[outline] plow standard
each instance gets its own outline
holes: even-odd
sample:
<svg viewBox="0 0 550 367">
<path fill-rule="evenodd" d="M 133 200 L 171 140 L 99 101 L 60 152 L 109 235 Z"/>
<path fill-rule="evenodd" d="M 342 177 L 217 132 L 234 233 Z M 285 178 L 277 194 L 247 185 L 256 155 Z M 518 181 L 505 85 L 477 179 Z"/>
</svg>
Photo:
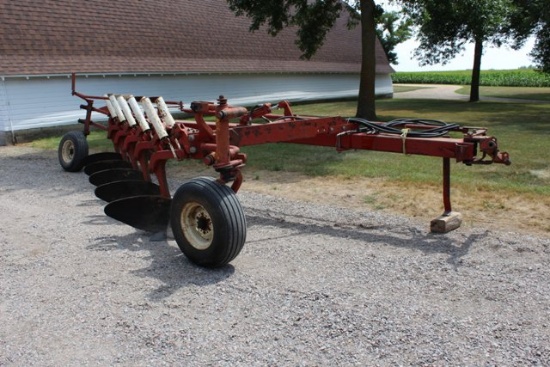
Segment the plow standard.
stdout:
<svg viewBox="0 0 550 367">
<path fill-rule="evenodd" d="M 447 232 L 460 227 L 461 215 L 452 211 L 450 195 L 450 159 L 467 165 L 499 163 L 510 164 L 508 153 L 499 151 L 496 137 L 488 136 L 485 128 L 466 127 L 431 120 L 405 119 L 386 122 L 374 122 L 359 118 L 301 116 L 294 114 L 288 102 L 265 103 L 249 109 L 230 105 L 225 97 L 220 96 L 216 102 L 194 101 L 186 108 L 182 102 L 166 101 L 161 97 L 150 97 L 112 94 L 101 96 L 86 95 L 75 91 L 76 76 L 72 76 L 72 94 L 86 101 L 80 107 L 86 111 L 86 118 L 79 120 L 85 129 L 65 134 L 60 142 L 58 153 L 60 164 L 66 171 L 77 172 L 84 169 L 95 189 L 96 196 L 107 202 L 105 212 L 108 216 L 141 230 L 152 232 L 163 232 L 170 225 L 178 246 L 191 261 L 201 266 L 214 267 L 226 265 L 239 254 L 246 240 L 246 222 L 244 212 L 236 195 L 243 181 L 241 169 L 248 159 L 239 147 L 269 143 L 282 142 L 332 147 L 339 152 L 359 149 L 438 157 L 442 159 L 444 213 L 430 223 L 432 232 Z M 166 162 L 170 160 L 197 159 L 212 167 L 218 178 L 200 177 L 183 184 L 172 195 L 167 181 Z M 114 147 L 114 151 L 88 155 L 87 136 L 92 128 L 105 130 Z M 185 120 L 174 120 L 169 108 L 191 117 Z M 107 125 L 91 119 L 94 112 L 108 117 Z M 283 110 L 282 114 L 272 113 L 276 109 Z"/>
</svg>

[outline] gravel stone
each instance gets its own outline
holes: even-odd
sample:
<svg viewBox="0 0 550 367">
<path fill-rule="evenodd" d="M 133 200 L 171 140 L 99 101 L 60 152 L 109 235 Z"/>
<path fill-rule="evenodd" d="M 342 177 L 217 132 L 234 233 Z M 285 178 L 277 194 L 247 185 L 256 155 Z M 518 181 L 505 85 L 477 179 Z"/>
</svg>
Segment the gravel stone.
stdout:
<svg viewBox="0 0 550 367">
<path fill-rule="evenodd" d="M 104 216 L 102 202 L 96 198 L 85 174 L 64 172 L 58 163 L 56 153 L 11 145 L 0 150 L 0 366 L 161 366 L 166 365 L 249 366 L 550 366 L 550 239 L 508 231 L 497 232 L 483 228 L 461 228 L 446 235 L 429 234 L 425 223 L 394 215 L 303 203 L 247 192 L 245 183 L 238 195 L 244 207 L 248 224 L 247 242 L 241 254 L 228 266 L 210 271 L 189 263 L 172 238 L 154 242 L 149 235 Z M 171 189 L 177 189 L 180 178 L 172 178 Z"/>
</svg>

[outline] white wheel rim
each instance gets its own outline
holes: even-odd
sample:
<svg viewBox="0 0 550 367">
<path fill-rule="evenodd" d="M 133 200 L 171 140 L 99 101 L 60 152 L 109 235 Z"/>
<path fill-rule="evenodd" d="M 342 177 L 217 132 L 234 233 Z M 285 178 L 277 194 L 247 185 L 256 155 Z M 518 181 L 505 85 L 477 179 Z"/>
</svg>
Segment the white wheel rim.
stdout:
<svg viewBox="0 0 550 367">
<path fill-rule="evenodd" d="M 73 159 L 75 152 L 75 147 L 72 141 L 68 140 L 64 142 L 62 149 L 62 157 L 65 162 L 69 162 Z"/>
<path fill-rule="evenodd" d="M 211 245 L 214 234 L 213 224 L 209 214 L 203 206 L 195 202 L 189 202 L 184 205 L 181 214 L 181 226 L 185 237 L 191 246 L 199 250 L 205 250 Z"/>
</svg>

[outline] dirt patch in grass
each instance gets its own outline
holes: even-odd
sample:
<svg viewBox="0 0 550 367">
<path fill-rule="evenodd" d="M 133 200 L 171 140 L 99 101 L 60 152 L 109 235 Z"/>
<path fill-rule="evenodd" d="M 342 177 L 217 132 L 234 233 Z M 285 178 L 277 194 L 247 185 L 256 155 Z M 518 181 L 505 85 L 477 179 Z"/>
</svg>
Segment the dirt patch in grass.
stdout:
<svg viewBox="0 0 550 367">
<path fill-rule="evenodd" d="M 427 184 L 406 186 L 402 184 L 381 179 L 334 177 L 310 177 L 288 172 L 255 171 L 246 173 L 242 189 L 255 192 L 307 202 L 328 204 L 346 208 L 376 210 L 413 217 L 425 222 L 428 229 L 430 221 L 443 213 L 442 187 Z M 479 189 L 472 192 L 464 192 L 460 188 L 452 187 L 452 199 L 453 209 L 463 214 L 463 226 L 484 228 L 546 235 L 550 234 L 550 198 L 530 195 L 510 196 L 484 189 Z"/>
</svg>

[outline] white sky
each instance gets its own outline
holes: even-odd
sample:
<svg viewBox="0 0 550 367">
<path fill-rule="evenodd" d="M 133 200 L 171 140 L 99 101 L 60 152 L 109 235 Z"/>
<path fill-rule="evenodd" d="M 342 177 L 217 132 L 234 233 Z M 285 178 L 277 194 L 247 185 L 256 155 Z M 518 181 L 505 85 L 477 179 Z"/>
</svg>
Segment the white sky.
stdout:
<svg viewBox="0 0 550 367">
<path fill-rule="evenodd" d="M 413 58 L 413 51 L 419 44 L 414 40 L 410 40 L 397 46 L 395 50 L 398 56 L 399 65 L 392 65 L 396 71 L 423 71 L 446 70 L 461 70 L 472 69 L 473 65 L 473 44 L 469 44 L 463 54 L 453 59 L 445 65 L 438 64 L 421 67 L 416 59 Z M 535 40 L 530 39 L 522 49 L 516 51 L 504 46 L 500 48 L 492 48 L 486 47 L 482 60 L 481 67 L 483 70 L 494 69 L 516 69 L 523 66 L 529 66 L 533 64 L 532 60 L 528 55 L 532 49 Z"/>
<path fill-rule="evenodd" d="M 473 44 L 467 45 L 465 52 L 445 65 L 438 64 L 423 67 L 419 66 L 418 61 L 413 58 L 413 52 L 418 45 L 416 40 L 412 39 L 408 41 L 398 45 L 395 50 L 398 56 L 399 65 L 392 65 L 396 71 L 422 71 L 445 70 L 461 70 L 472 69 L 473 65 Z M 528 55 L 532 49 L 534 44 L 534 39 L 530 39 L 522 49 L 518 50 L 513 50 L 506 46 L 499 48 L 491 48 L 486 46 L 482 60 L 481 68 L 485 70 L 490 69 L 516 69 L 523 66 L 529 66 L 533 64 L 533 60 Z M 388 6 L 386 0 L 377 0 L 376 3 L 381 5 L 387 10 L 399 11 L 401 7 L 392 6 Z"/>
</svg>

